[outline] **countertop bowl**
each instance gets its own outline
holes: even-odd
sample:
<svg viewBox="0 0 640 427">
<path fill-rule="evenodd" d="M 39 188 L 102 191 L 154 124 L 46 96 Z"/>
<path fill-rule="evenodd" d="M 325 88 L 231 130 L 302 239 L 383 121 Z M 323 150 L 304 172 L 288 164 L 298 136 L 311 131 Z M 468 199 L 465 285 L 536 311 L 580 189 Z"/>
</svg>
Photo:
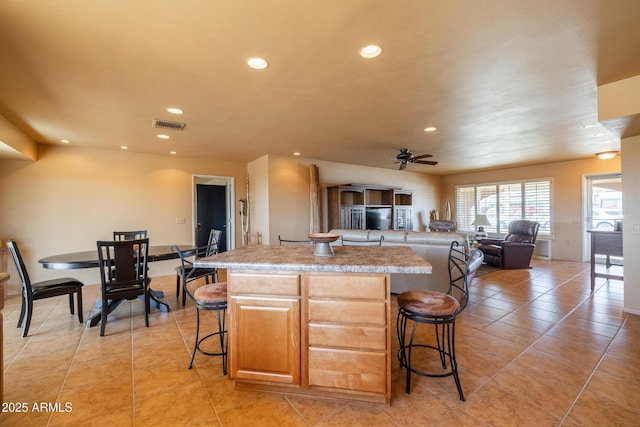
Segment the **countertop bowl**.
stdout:
<svg viewBox="0 0 640 427">
<path fill-rule="evenodd" d="M 341 236 L 340 234 L 326 233 L 312 233 L 308 235 L 309 240 L 310 240 L 316 243 L 330 243 L 335 241 L 339 239 Z"/>
</svg>

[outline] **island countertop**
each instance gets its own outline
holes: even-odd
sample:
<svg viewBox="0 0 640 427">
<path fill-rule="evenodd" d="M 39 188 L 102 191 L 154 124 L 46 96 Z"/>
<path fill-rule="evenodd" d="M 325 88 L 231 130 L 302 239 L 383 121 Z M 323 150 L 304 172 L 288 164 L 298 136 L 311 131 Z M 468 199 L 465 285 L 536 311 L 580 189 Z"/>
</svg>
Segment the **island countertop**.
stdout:
<svg viewBox="0 0 640 427">
<path fill-rule="evenodd" d="M 275 271 L 336 272 L 363 273 L 390 273 L 431 274 L 432 266 L 409 247 L 399 246 L 337 246 L 333 248 L 335 255 L 329 256 L 317 256 L 313 254 L 315 247 L 311 245 L 249 245 L 211 256 L 197 259 L 193 262 L 196 267 Z"/>
</svg>

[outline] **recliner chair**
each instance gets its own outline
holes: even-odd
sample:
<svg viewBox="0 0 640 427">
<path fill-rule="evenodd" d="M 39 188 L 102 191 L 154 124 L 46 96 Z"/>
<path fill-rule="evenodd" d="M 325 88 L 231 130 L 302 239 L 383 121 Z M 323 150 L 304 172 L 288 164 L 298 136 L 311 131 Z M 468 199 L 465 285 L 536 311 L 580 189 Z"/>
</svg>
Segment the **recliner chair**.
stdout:
<svg viewBox="0 0 640 427">
<path fill-rule="evenodd" d="M 538 222 L 526 220 L 517 220 L 510 223 L 508 233 L 504 239 L 482 239 L 481 243 L 477 248 L 483 252 L 485 262 L 506 269 L 512 269 L 529 268 L 531 258 L 535 247 L 535 243 L 540 225 Z"/>
</svg>

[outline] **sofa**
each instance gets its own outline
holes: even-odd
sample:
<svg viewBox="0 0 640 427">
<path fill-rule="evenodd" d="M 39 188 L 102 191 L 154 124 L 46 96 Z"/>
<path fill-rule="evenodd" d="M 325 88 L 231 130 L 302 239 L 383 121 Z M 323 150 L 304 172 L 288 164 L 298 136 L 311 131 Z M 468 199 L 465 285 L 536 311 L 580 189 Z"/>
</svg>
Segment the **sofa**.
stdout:
<svg viewBox="0 0 640 427">
<path fill-rule="evenodd" d="M 449 285 L 448 258 L 451 241 L 457 241 L 469 252 L 468 235 L 454 232 L 423 232 L 392 230 L 367 230 L 333 229 L 329 233 L 341 234 L 344 239 L 355 241 L 379 240 L 383 236 L 382 246 L 408 246 L 432 265 L 432 273 L 427 275 L 411 274 L 391 274 L 391 292 L 398 294 L 411 289 L 426 290 L 432 290 L 446 292 Z M 341 239 L 334 243 L 340 246 Z"/>
</svg>

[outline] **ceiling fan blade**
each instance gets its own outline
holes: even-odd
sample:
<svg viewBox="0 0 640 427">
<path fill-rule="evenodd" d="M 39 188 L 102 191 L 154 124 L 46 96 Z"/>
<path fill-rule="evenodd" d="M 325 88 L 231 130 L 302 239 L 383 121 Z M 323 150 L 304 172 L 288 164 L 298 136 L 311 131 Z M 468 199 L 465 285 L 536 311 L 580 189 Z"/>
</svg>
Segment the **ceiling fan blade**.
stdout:
<svg viewBox="0 0 640 427">
<path fill-rule="evenodd" d="M 414 163 L 430 165 L 436 165 L 439 163 L 436 161 L 418 160 L 414 160 Z"/>
<path fill-rule="evenodd" d="M 423 154 L 419 156 L 415 156 L 411 159 L 413 160 L 417 160 L 424 159 L 428 157 L 434 157 L 430 154 Z"/>
<path fill-rule="evenodd" d="M 406 168 L 407 164 L 407 162 L 401 162 L 399 169 L 400 170 L 404 170 Z"/>
</svg>

